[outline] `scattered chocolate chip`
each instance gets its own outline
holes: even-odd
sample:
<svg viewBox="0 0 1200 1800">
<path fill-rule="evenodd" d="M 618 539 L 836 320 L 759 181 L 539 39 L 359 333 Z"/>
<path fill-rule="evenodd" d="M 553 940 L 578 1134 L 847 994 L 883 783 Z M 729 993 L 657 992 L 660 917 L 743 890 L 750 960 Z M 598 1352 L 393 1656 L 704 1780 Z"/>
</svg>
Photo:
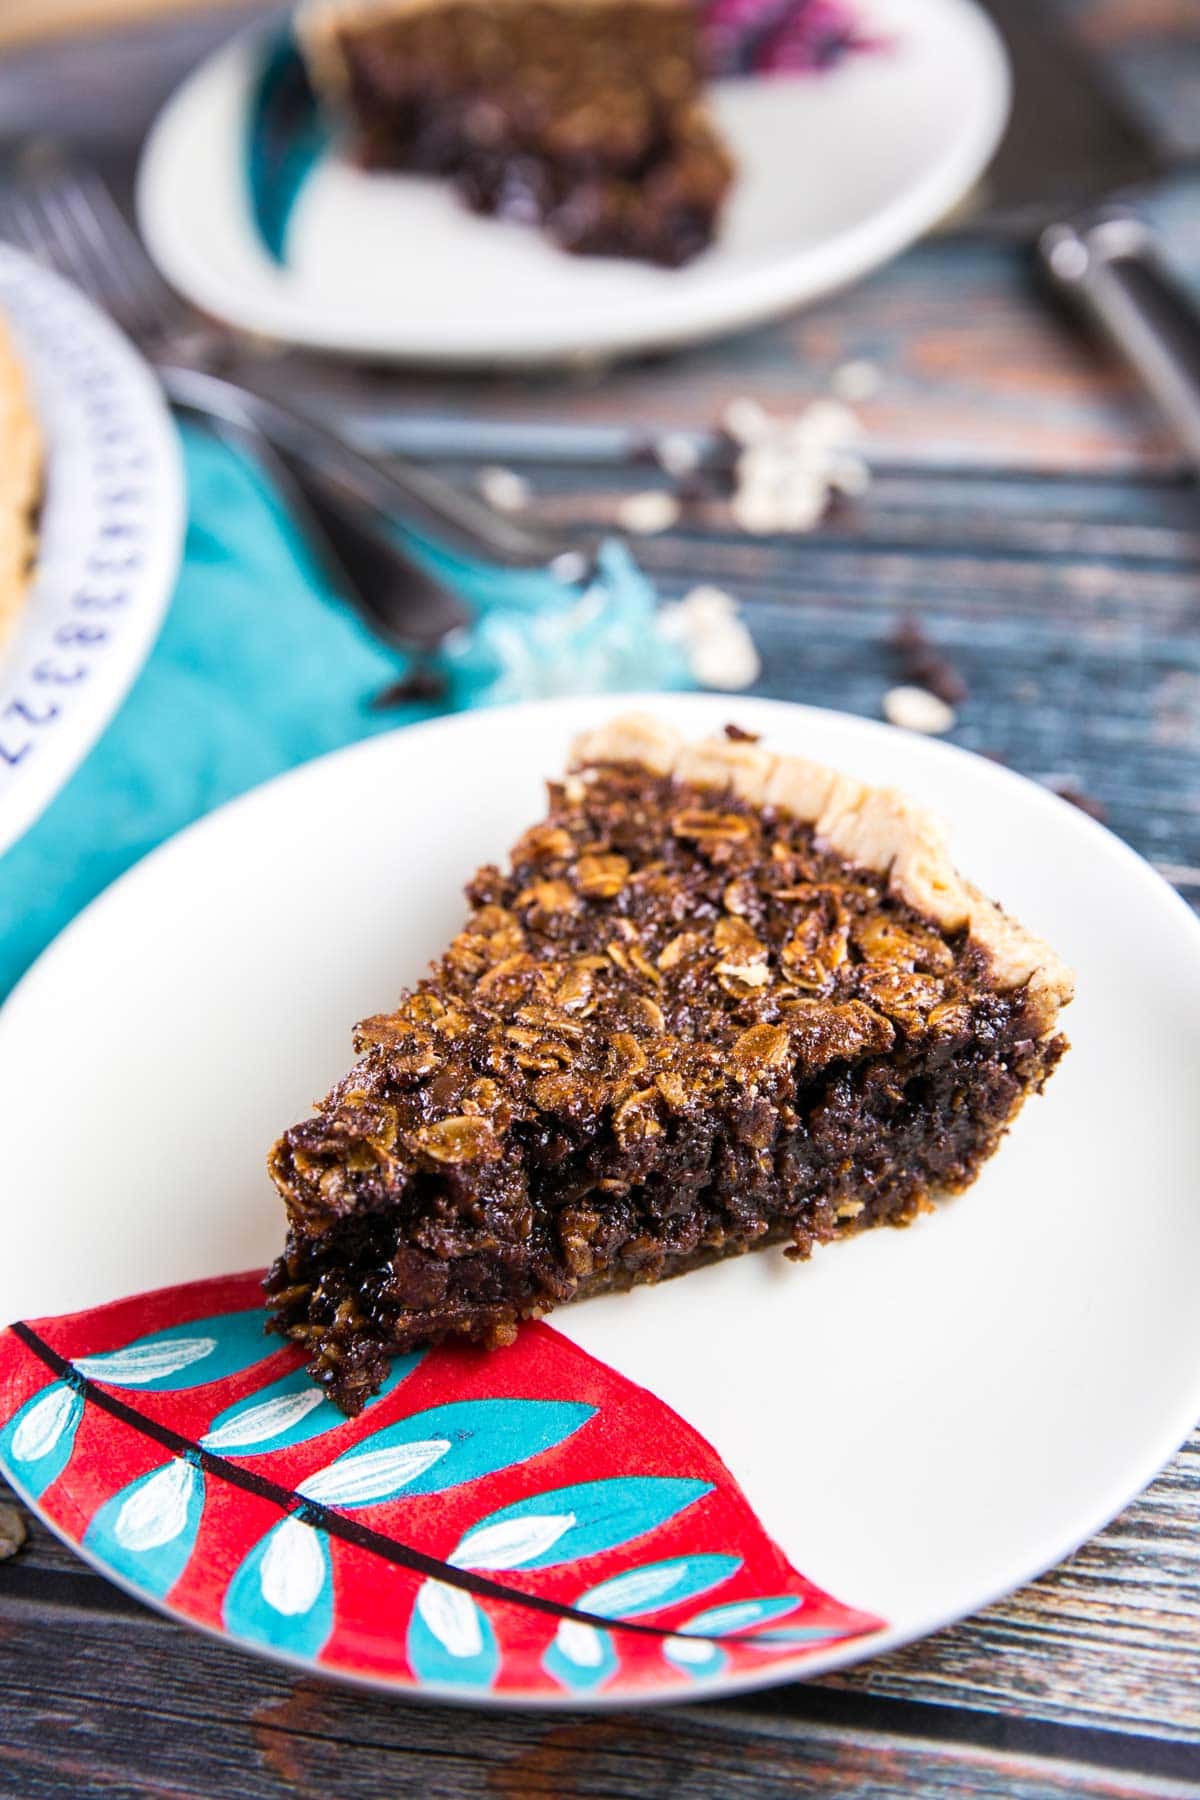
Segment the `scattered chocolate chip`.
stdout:
<svg viewBox="0 0 1200 1800">
<path fill-rule="evenodd" d="M 723 426 L 714 431 L 709 455 L 705 464 L 713 471 L 724 474 L 728 480 L 732 479 L 740 455 L 744 446 Z"/>
<path fill-rule="evenodd" d="M 657 438 L 640 433 L 633 436 L 627 443 L 624 460 L 631 466 L 660 467 Z"/>
<path fill-rule="evenodd" d="M 760 740 L 760 734 L 747 730 L 736 723 L 730 722 L 725 725 L 724 731 L 726 738 L 733 742 L 756 743 Z"/>
<path fill-rule="evenodd" d="M 960 671 L 930 640 L 918 618 L 909 613 L 898 620 L 889 641 L 900 671 L 908 683 L 924 688 L 949 706 L 959 706 L 968 696 L 968 687 Z"/>
<path fill-rule="evenodd" d="M 372 711 L 381 711 L 404 705 L 421 702 L 435 702 L 445 699 L 447 692 L 447 680 L 440 671 L 425 667 L 415 667 L 395 682 L 384 688 L 372 698 L 370 705 Z"/>
<path fill-rule="evenodd" d="M 1041 784 L 1088 816 L 1101 823 L 1107 820 L 1108 810 L 1104 803 L 1086 793 L 1071 777 L 1053 776 L 1041 777 Z"/>
<path fill-rule="evenodd" d="M 676 480 L 675 495 L 681 506 L 685 508 L 702 506 L 719 500 L 728 499 L 730 492 L 730 479 L 727 471 L 702 466 Z"/>
<path fill-rule="evenodd" d="M 27 1527 L 23 1516 L 16 1506 L 6 1503 L 0 1503 L 0 1563 L 17 1554 L 27 1540 Z"/>
</svg>

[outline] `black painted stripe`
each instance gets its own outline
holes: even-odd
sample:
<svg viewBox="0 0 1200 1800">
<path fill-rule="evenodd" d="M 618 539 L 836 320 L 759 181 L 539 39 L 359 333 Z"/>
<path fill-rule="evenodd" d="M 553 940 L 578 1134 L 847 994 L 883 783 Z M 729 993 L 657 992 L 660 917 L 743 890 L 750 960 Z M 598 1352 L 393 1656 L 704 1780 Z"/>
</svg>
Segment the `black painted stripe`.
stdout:
<svg viewBox="0 0 1200 1800">
<path fill-rule="evenodd" d="M 464 1570 L 392 1538 L 204 1448 L 172 1428 L 147 1417 L 82 1374 L 23 1320 L 10 1326 L 13 1334 L 52 1372 L 92 1404 L 140 1434 L 231 1485 L 264 1500 L 343 1541 L 412 1572 L 464 1590 L 477 1597 L 513 1603 L 561 1620 L 567 1619 L 608 1631 L 615 1630 L 666 1640 L 679 1634 L 675 1631 L 641 1622 L 610 1619 L 550 1598 L 517 1590 L 470 1570 Z M 772 1641 L 768 1634 L 732 1633 L 719 1637 L 688 1633 L 696 1641 L 721 1645 L 748 1643 L 760 1648 Z"/>
</svg>

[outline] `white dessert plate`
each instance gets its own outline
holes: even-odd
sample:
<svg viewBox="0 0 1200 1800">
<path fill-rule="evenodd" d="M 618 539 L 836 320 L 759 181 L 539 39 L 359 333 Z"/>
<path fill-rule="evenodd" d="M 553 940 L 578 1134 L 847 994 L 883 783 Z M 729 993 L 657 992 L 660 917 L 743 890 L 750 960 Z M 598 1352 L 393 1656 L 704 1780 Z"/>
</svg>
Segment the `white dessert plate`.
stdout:
<svg viewBox="0 0 1200 1800">
<path fill-rule="evenodd" d="M 153 645 L 177 575 L 185 518 L 185 498 L 178 440 L 160 391 L 145 363 L 115 327 L 66 282 L 8 246 L 0 245 L 0 305 L 28 375 L 46 452 L 35 577 L 14 631 L 0 648 L 0 854 L 30 826 L 70 776 L 112 716 Z"/>
<path fill-rule="evenodd" d="M 43 1355 L 0 1335 L 0 1466 L 97 1565 L 173 1613 L 287 1660 L 376 1685 L 494 1703 L 589 1705 L 716 1693 L 831 1669 L 954 1621 L 1052 1565 L 1111 1518 L 1162 1466 L 1199 1414 L 1200 924 L 1132 850 L 1077 810 L 992 762 L 857 718 L 774 702 L 689 696 L 641 700 L 692 735 L 718 729 L 732 713 L 771 744 L 907 790 L 945 815 L 963 868 L 1057 947 L 1078 971 L 1078 997 L 1064 1020 L 1074 1048 L 973 1189 L 905 1232 L 879 1231 L 822 1251 L 800 1268 L 767 1251 L 654 1288 L 561 1309 L 495 1354 L 433 1351 L 356 1425 L 315 1400 L 292 1347 L 251 1375 L 274 1341 L 244 1334 L 259 1292 L 254 1276 L 38 1327 Z M 572 734 L 613 714 L 611 698 L 543 702 L 416 726 L 319 760 L 236 801 L 159 849 L 96 901 L 51 947 L 0 1012 L 0 1158 L 7 1194 L 0 1318 L 28 1319 L 265 1265 L 280 1247 L 281 1208 L 263 1168 L 266 1146 L 348 1067 L 350 1022 L 388 1006 L 457 927 L 464 880 L 540 815 L 543 777 L 560 769 Z M 153 1442 L 113 1447 L 133 1408 Z"/>
<path fill-rule="evenodd" d="M 269 337 L 357 355 L 445 365 L 519 365 L 614 356 L 692 342 L 768 319 L 849 283 L 898 252 L 946 215 L 980 176 L 1000 137 L 1009 109 L 1009 70 L 999 36 L 973 0 L 860 0 L 855 20 L 877 46 L 824 73 L 722 81 L 713 86 L 713 102 L 740 171 L 716 244 L 681 271 L 565 255 L 528 227 L 474 217 L 438 181 L 364 173 L 339 156 L 327 156 L 307 179 L 289 229 L 285 262 L 272 260 L 255 229 L 248 200 L 247 119 L 264 55 L 261 36 L 241 37 L 192 75 L 170 102 L 147 140 L 138 193 L 139 217 L 148 246 L 169 278 L 197 304 L 236 325 Z"/>
</svg>

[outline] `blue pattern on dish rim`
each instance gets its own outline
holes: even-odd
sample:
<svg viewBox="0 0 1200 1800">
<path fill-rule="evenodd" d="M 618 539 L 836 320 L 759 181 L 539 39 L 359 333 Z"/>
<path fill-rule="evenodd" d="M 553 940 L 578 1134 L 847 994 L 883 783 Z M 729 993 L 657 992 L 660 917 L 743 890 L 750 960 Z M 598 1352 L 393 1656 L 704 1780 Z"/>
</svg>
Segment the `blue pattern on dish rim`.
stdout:
<svg viewBox="0 0 1200 1800">
<path fill-rule="evenodd" d="M 0 650 L 0 851 L 31 823 L 94 740 L 131 682 L 161 621 L 178 563 L 184 512 L 178 449 L 169 417 L 149 374 L 113 326 L 66 282 L 9 246 L 0 245 L 0 306 L 26 371 L 44 442 L 46 482 L 34 578 L 12 636 Z M 53 744 L 59 757 L 56 779 L 45 765 Z"/>
</svg>

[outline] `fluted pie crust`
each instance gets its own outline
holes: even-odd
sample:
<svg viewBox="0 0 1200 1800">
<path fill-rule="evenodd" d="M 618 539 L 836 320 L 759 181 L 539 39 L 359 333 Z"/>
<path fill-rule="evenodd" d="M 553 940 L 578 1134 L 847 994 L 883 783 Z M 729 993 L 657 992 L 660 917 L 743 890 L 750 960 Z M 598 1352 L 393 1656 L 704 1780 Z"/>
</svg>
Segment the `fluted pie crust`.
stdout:
<svg viewBox="0 0 1200 1800">
<path fill-rule="evenodd" d="M 896 789 L 865 784 L 818 763 L 793 755 L 773 755 L 755 742 L 722 739 L 689 744 L 672 728 L 648 715 L 629 715 L 577 739 L 570 758 L 573 770 L 604 763 L 633 763 L 698 787 L 728 788 L 752 805 L 776 808 L 814 829 L 814 841 L 858 867 L 886 875 L 888 892 L 948 933 L 964 931 L 987 953 L 994 983 L 1001 993 L 1025 988 L 1027 1006 L 1041 1036 L 1053 1030 L 1059 1012 L 1074 996 L 1074 975 L 1045 941 L 1023 927 L 956 871 L 940 820 Z"/>
<path fill-rule="evenodd" d="M 41 482 L 42 454 L 40 432 L 30 399 L 27 381 L 5 322 L 0 317 L 0 651 L 21 610 L 31 578 L 36 541 L 35 517 Z"/>
<path fill-rule="evenodd" d="M 382 1381 L 390 1355 L 453 1335 L 490 1347 L 510 1341 L 519 1323 L 578 1296 L 660 1279 L 766 1243 L 803 1259 L 816 1245 L 881 1223 L 908 1224 L 939 1194 L 968 1187 L 1029 1094 L 1041 1088 L 1067 1047 L 1055 1027 L 1073 980 L 1056 954 L 957 874 L 936 821 L 900 793 L 864 785 L 803 758 L 774 755 L 744 734 L 692 744 L 657 719 L 631 715 L 577 740 L 566 777 L 551 784 L 548 814 L 513 847 L 510 868 L 483 867 L 468 885 L 469 918 L 438 964 L 391 1010 L 357 1026 L 358 1063 L 309 1118 L 287 1131 L 271 1151 L 270 1170 L 288 1208 L 288 1244 L 267 1280 L 278 1328 L 308 1347 L 313 1375 L 350 1412 Z"/>
</svg>

